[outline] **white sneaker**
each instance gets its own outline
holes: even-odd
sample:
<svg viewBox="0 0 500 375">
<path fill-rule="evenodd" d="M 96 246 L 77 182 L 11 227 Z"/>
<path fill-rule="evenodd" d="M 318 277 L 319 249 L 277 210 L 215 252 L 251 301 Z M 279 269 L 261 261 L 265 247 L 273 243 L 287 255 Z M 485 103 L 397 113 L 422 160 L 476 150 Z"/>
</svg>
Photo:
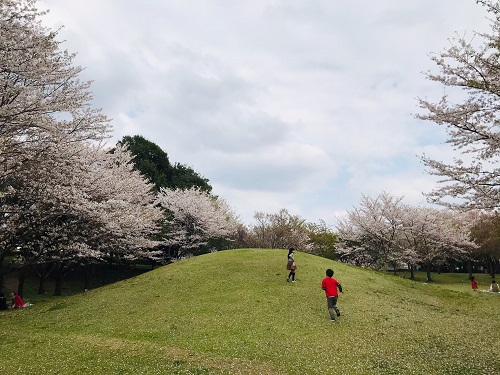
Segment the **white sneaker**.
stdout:
<svg viewBox="0 0 500 375">
<path fill-rule="evenodd" d="M 297 280 L 293 280 L 292 282 L 297 282 Z"/>
</svg>

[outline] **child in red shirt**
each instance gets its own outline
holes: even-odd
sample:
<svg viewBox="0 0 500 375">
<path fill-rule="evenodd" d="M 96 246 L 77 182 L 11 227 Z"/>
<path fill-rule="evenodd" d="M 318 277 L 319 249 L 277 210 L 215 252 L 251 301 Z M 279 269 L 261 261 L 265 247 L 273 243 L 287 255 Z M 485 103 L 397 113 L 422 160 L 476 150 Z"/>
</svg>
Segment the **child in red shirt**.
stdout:
<svg viewBox="0 0 500 375">
<path fill-rule="evenodd" d="M 340 316 L 341 314 L 339 310 L 336 305 L 338 297 L 338 291 L 343 292 L 342 287 L 338 281 L 333 278 L 334 271 L 331 269 L 326 269 L 326 276 L 322 281 L 322 288 L 325 292 L 327 300 L 328 311 L 330 315 L 331 321 L 335 321 L 335 315 Z"/>
</svg>

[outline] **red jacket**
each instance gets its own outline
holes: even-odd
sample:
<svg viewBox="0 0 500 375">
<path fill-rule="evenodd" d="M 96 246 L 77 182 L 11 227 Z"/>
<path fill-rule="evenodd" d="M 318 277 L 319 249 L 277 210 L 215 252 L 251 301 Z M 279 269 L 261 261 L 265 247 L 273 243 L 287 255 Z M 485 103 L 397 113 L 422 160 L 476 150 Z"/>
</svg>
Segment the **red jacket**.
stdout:
<svg viewBox="0 0 500 375">
<path fill-rule="evenodd" d="M 342 288 L 340 284 L 336 279 L 329 277 L 325 277 L 322 282 L 322 289 L 325 290 L 326 297 L 338 297 L 338 292 L 337 287 L 342 292 Z"/>
<path fill-rule="evenodd" d="M 18 294 L 15 294 L 13 300 L 14 309 L 15 308 L 25 307 L 24 306 L 24 304 L 21 298 Z"/>
</svg>

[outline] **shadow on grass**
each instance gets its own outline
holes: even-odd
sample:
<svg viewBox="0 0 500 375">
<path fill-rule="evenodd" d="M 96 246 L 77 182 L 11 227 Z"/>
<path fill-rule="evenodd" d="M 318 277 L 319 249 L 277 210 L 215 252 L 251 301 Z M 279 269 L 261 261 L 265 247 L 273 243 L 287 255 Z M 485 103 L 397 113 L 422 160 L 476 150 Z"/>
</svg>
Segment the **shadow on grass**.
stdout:
<svg viewBox="0 0 500 375">
<path fill-rule="evenodd" d="M 121 265 L 113 264 L 95 264 L 90 281 L 89 289 L 94 289 L 137 276 L 151 270 L 151 266 L 144 264 Z M 32 303 L 49 301 L 59 296 L 54 296 L 55 282 L 55 278 L 51 275 L 45 281 L 45 293 L 39 294 L 39 278 L 33 273 L 27 276 L 25 280 L 23 298 L 24 302 L 28 301 Z M 83 268 L 77 268 L 68 273 L 64 280 L 62 290 L 62 296 L 69 296 L 85 292 L 85 274 Z M 18 287 L 18 277 L 16 273 L 10 273 L 4 276 L 4 284 L 1 291 L 7 296 L 13 291 L 17 291 Z"/>
</svg>

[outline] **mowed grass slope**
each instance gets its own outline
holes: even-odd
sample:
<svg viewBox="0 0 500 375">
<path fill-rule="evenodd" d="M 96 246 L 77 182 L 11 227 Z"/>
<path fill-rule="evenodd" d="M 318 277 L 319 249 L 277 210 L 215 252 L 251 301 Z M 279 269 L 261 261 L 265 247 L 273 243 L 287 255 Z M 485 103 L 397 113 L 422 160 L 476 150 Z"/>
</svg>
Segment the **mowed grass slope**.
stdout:
<svg viewBox="0 0 500 375">
<path fill-rule="evenodd" d="M 1 348 L 0 373 L 51 374 L 379 374 L 500 374 L 500 360 L 497 348 L 500 339 L 500 295 L 471 291 L 468 282 L 450 289 L 438 284 L 427 284 L 354 267 L 300 252 L 296 253 L 298 283 L 287 283 L 285 266 L 287 251 L 249 249 L 225 251 L 187 259 L 121 282 L 82 294 L 38 303 L 24 310 L 0 312 Z M 326 268 L 333 268 L 344 289 L 337 303 L 343 314 L 335 324 L 329 321 L 324 294 L 320 286 Z"/>
</svg>

